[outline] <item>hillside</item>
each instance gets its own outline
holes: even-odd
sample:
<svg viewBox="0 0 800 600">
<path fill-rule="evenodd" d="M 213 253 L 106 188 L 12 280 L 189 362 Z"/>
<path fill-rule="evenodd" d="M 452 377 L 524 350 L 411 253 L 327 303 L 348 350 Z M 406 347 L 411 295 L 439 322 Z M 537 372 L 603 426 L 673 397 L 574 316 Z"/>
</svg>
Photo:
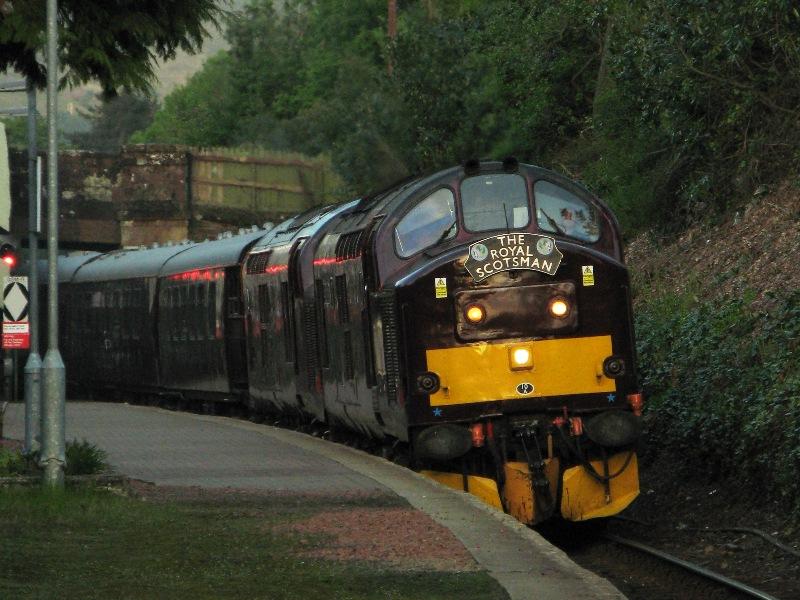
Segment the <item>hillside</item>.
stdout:
<svg viewBox="0 0 800 600">
<path fill-rule="evenodd" d="M 746 206 L 716 222 L 708 222 L 691 227 L 675 238 L 644 233 L 629 243 L 628 255 L 635 295 L 634 308 L 641 380 L 646 396 L 649 453 L 645 458 L 673 475 L 672 485 L 682 485 L 688 480 L 725 483 L 736 480 L 739 498 L 751 496 L 761 503 L 768 499 L 777 501 L 800 523 L 800 482 L 796 476 L 800 468 L 800 268 L 796 265 L 800 249 L 800 190 L 795 183 L 785 183 L 774 190 L 757 194 Z"/>
<path fill-rule="evenodd" d="M 800 597 L 800 565 L 795 557 L 742 530 L 734 531 L 725 528 L 748 527 L 767 532 L 795 549 L 800 548 L 800 351 L 800 268 L 796 265 L 800 250 L 800 189 L 794 181 L 769 190 L 762 187 L 745 206 L 722 217 L 700 223 L 673 236 L 651 233 L 638 235 L 627 247 L 627 261 L 632 275 L 640 378 L 644 388 L 646 433 L 642 446 L 640 469 L 642 494 L 626 514 L 640 522 L 615 523 L 614 530 L 784 598 Z"/>
<path fill-rule="evenodd" d="M 631 268 L 638 304 L 646 303 L 666 294 L 687 297 L 695 301 L 712 301 L 731 296 L 751 295 L 754 308 L 766 308 L 775 303 L 771 296 L 800 289 L 800 267 L 797 260 L 800 255 L 800 188 L 795 184 L 786 183 L 770 193 L 762 189 L 745 207 L 716 222 L 695 225 L 674 238 L 650 233 L 637 236 L 627 247 L 627 262 Z"/>
</svg>

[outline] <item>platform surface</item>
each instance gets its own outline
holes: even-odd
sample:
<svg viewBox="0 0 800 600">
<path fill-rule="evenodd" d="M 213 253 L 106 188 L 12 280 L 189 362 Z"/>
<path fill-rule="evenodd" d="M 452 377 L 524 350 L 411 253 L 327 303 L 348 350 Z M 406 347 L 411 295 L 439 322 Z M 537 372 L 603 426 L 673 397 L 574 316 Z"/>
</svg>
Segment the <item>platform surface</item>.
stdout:
<svg viewBox="0 0 800 600">
<path fill-rule="evenodd" d="M 71 402 L 67 404 L 66 439 L 88 440 L 107 452 L 114 470 L 128 476 L 163 485 L 251 488 L 275 491 L 337 493 L 378 491 L 397 494 L 453 532 L 481 566 L 504 587 L 513 600 L 544 600 L 623 599 L 623 595 L 608 581 L 576 565 L 564 553 L 509 516 L 487 506 L 468 494 L 448 489 L 409 470 L 363 452 L 292 431 L 223 417 L 211 417 L 124 404 Z M 24 434 L 24 407 L 20 404 L 9 404 L 5 419 L 5 436 L 20 439 Z"/>
</svg>

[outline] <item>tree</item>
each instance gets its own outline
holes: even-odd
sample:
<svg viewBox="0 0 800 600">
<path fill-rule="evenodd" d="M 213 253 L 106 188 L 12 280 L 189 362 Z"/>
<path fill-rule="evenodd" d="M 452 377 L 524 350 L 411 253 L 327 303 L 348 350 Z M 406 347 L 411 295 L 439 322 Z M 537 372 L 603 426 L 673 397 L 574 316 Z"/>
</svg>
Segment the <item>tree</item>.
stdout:
<svg viewBox="0 0 800 600">
<path fill-rule="evenodd" d="M 93 80 L 98 82 L 106 96 L 115 96 L 119 90 L 149 92 L 154 75 L 153 62 L 171 60 L 179 48 L 192 54 L 200 49 L 209 25 L 215 25 L 223 13 L 219 4 L 228 0 L 164 0 L 144 2 L 137 0 L 59 0 L 59 56 L 64 75 L 63 83 L 74 86 Z M 43 88 L 46 82 L 46 65 L 36 57 L 41 54 L 45 44 L 46 3 L 42 1 L 9 1 L 0 6 L 0 73 L 13 69 Z"/>
<path fill-rule="evenodd" d="M 27 149 L 28 143 L 28 125 L 26 117 L 5 117 L 0 120 L 4 123 L 6 133 L 7 143 L 10 148 Z M 44 148 L 47 144 L 47 138 L 46 119 L 37 117 L 36 127 L 37 129 L 37 144 L 39 148 Z"/>
<path fill-rule="evenodd" d="M 186 84 L 177 88 L 165 98 L 162 109 L 156 113 L 155 118 L 132 137 L 133 142 L 173 143 L 202 146 L 222 146 L 234 144 L 239 121 L 243 117 L 240 108 L 235 105 L 236 94 L 231 86 L 229 72 L 231 67 L 228 55 L 223 52 L 212 57 L 205 63 L 203 68 L 192 76 Z"/>
<path fill-rule="evenodd" d="M 88 132 L 75 133 L 69 136 L 72 144 L 78 148 L 82 149 L 105 152 L 117 152 L 129 139 L 133 133 L 146 127 L 151 123 L 158 106 L 154 99 L 140 94 L 123 94 L 110 99 L 98 98 L 99 104 L 85 111 L 81 111 L 92 127 Z"/>
</svg>

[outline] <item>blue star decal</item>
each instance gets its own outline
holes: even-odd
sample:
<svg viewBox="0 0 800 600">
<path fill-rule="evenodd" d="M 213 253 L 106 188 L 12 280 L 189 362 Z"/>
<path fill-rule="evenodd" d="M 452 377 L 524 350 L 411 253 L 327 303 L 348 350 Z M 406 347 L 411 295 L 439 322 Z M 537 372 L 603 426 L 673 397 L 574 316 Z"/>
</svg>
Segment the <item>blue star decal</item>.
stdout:
<svg viewBox="0 0 800 600">
<path fill-rule="evenodd" d="M 442 409 L 438 408 L 434 408 L 433 410 L 433 414 L 435 417 L 439 417 L 442 416 Z"/>
<path fill-rule="evenodd" d="M 614 403 L 616 399 L 616 395 L 614 394 L 609 394 L 607 397 L 609 403 Z"/>
</svg>

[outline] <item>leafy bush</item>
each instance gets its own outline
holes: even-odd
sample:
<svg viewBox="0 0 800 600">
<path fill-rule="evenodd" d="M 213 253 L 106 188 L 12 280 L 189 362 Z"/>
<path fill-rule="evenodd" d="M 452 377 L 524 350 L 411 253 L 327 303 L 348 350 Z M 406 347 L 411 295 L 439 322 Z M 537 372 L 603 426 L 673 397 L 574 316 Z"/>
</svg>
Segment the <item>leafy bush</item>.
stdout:
<svg viewBox="0 0 800 600">
<path fill-rule="evenodd" d="M 5 476 L 27 475 L 36 472 L 36 462 L 34 458 L 26 456 L 19 451 L 0 448 L 0 476 L 7 477 Z"/>
<path fill-rule="evenodd" d="M 107 453 L 85 440 L 81 441 L 74 440 L 66 442 L 65 453 L 66 460 L 65 475 L 90 475 L 102 472 L 107 466 Z M 31 475 L 39 474 L 41 472 L 39 452 L 27 455 L 18 450 L 10 450 L 0 447 L 0 476 Z"/>
<path fill-rule="evenodd" d="M 76 439 L 66 443 L 65 453 L 66 457 L 65 475 L 87 475 L 96 474 L 104 470 L 106 466 L 107 453 L 85 440 L 78 442 Z"/>
<path fill-rule="evenodd" d="M 752 491 L 760 491 L 785 500 L 800 509 L 800 397 L 800 293 L 795 291 L 781 298 L 774 298 L 774 307 L 765 312 L 756 312 L 750 308 L 749 298 L 736 298 L 696 305 L 682 298 L 670 296 L 651 301 L 639 309 L 636 326 L 642 378 L 648 400 L 647 411 L 652 420 L 650 436 L 651 446 L 672 454 L 693 471 L 711 479 L 734 478 Z"/>
</svg>

